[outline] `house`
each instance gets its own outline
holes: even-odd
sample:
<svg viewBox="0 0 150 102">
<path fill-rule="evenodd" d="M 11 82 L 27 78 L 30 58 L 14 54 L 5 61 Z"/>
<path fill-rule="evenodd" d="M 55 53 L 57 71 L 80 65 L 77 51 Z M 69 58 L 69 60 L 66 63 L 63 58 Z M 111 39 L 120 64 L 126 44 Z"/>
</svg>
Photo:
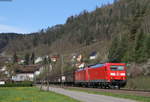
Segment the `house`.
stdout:
<svg viewBox="0 0 150 102">
<path fill-rule="evenodd" d="M 24 64 L 25 60 L 22 59 L 18 59 L 17 63 L 18 61 L 18 64 Z"/>
<path fill-rule="evenodd" d="M 6 71 L 6 66 L 2 66 L 1 68 L 0 66 L 0 72 L 2 72 Z"/>
<path fill-rule="evenodd" d="M 0 80 L 0 85 L 4 85 L 5 83 L 5 81 L 4 80 Z"/>
<path fill-rule="evenodd" d="M 43 61 L 43 58 L 42 57 L 39 57 L 35 60 L 35 64 L 39 63 Z"/>
<path fill-rule="evenodd" d="M 59 56 L 52 56 L 51 59 L 51 61 L 56 62 L 59 58 Z"/>
<path fill-rule="evenodd" d="M 99 53 L 98 53 L 95 51 L 91 53 L 89 57 L 90 60 L 94 60 L 95 59 L 98 57 Z"/>
<path fill-rule="evenodd" d="M 40 70 L 39 72 L 41 65 L 32 65 L 20 66 L 22 65 L 18 66 L 18 67 L 15 72 L 17 74 L 13 76 L 12 75 L 12 80 L 15 81 L 33 81 L 35 77 L 35 76 L 40 74 Z"/>
</svg>

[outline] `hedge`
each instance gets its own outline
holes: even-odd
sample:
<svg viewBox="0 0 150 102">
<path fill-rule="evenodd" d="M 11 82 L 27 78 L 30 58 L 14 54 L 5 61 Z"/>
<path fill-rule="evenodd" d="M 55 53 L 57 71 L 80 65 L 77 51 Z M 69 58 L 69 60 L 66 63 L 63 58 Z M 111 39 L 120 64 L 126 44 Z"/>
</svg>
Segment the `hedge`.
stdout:
<svg viewBox="0 0 150 102">
<path fill-rule="evenodd" d="M 17 82 L 11 83 L 7 83 L 4 85 L 0 85 L 0 87 L 32 87 L 33 86 L 33 82 L 27 81 L 23 81 L 25 82 Z"/>
</svg>

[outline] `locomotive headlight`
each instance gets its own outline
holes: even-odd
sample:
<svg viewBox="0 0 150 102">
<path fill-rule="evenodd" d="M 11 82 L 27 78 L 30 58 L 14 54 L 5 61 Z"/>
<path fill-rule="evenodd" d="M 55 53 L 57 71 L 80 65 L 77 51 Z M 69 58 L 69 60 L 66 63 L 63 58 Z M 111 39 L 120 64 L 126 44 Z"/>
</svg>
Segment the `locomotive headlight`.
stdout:
<svg viewBox="0 0 150 102">
<path fill-rule="evenodd" d="M 124 76 L 125 76 L 125 73 L 122 73 L 119 75 Z"/>
<path fill-rule="evenodd" d="M 117 74 L 114 73 L 110 73 L 110 75 L 115 76 Z"/>
</svg>

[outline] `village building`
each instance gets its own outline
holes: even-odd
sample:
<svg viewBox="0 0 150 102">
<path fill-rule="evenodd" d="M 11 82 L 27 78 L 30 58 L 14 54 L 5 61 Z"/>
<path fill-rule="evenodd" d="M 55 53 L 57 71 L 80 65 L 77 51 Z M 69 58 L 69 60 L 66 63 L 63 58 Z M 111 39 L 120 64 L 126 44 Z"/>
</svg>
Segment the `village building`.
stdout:
<svg viewBox="0 0 150 102">
<path fill-rule="evenodd" d="M 35 64 L 39 63 L 43 61 L 43 58 L 41 57 L 39 57 L 35 59 Z"/>
<path fill-rule="evenodd" d="M 12 80 L 15 81 L 34 81 L 35 76 L 39 75 L 40 73 L 40 71 L 41 65 L 27 65 L 25 66 L 18 66 L 18 67 L 15 72 L 15 74 L 16 75 L 12 76 Z"/>
<path fill-rule="evenodd" d="M 95 60 L 99 55 L 100 54 L 96 52 L 92 52 L 89 57 L 90 60 Z"/>
</svg>

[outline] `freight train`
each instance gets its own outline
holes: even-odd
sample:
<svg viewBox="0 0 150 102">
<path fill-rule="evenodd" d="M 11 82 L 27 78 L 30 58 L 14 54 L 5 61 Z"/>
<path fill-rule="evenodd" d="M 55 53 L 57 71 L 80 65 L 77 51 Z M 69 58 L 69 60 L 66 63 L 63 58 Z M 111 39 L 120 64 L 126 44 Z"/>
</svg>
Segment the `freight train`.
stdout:
<svg viewBox="0 0 150 102">
<path fill-rule="evenodd" d="M 84 68 L 78 69 L 74 71 L 65 73 L 64 74 L 60 79 L 60 76 L 59 76 L 52 78 L 51 82 L 50 83 L 54 84 L 58 84 L 63 83 L 65 85 L 84 86 L 87 87 L 92 87 L 109 88 L 118 88 L 123 87 L 125 86 L 127 81 L 126 70 L 126 64 L 122 63 L 106 63 L 102 64 L 97 64 L 88 66 Z"/>
</svg>

